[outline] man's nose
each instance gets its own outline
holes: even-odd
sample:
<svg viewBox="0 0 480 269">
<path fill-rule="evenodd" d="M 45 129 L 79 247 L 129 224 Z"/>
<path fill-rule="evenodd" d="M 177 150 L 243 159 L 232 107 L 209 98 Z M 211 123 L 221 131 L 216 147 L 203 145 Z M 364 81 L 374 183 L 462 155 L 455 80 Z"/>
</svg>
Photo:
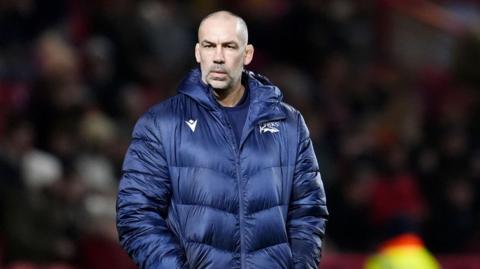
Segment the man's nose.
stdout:
<svg viewBox="0 0 480 269">
<path fill-rule="evenodd" d="M 214 58 L 214 63 L 219 64 L 223 64 L 224 62 L 225 61 L 223 52 L 224 52 L 222 47 L 220 46 L 216 48 Z"/>
</svg>

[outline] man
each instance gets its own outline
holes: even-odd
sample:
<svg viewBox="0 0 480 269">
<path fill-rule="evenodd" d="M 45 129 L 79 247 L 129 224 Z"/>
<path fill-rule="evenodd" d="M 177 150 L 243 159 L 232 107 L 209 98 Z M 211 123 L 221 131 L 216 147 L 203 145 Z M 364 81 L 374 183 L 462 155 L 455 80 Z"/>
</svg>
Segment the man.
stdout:
<svg viewBox="0 0 480 269">
<path fill-rule="evenodd" d="M 126 154 L 117 202 L 117 223 L 121 243 L 138 265 L 142 268 L 154 269 L 191 268 L 269 268 L 318 268 L 327 215 L 325 196 L 316 159 L 305 123 L 299 112 L 282 102 L 280 91 L 265 78 L 242 69 L 252 61 L 254 49 L 248 42 L 248 31 L 244 21 L 232 13 L 220 11 L 209 15 L 201 22 L 198 32 L 198 42 L 195 47 L 195 57 L 201 68 L 193 70 L 179 86 L 179 93 L 149 110 L 135 125 L 131 144 Z"/>
</svg>

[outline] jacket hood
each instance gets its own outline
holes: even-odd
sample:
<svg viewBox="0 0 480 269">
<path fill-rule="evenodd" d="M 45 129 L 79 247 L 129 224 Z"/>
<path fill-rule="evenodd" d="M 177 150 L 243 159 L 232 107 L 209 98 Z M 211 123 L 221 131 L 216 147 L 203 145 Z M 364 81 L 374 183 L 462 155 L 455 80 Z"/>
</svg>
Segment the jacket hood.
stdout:
<svg viewBox="0 0 480 269">
<path fill-rule="evenodd" d="M 283 100 L 283 96 L 279 88 L 274 85 L 264 76 L 254 73 L 255 72 L 245 70 L 242 74 L 242 83 L 247 84 L 250 91 L 251 105 L 258 103 L 263 103 L 264 106 L 278 105 Z M 214 98 L 211 87 L 205 84 L 201 79 L 201 72 L 199 68 L 193 68 L 190 72 L 183 80 L 178 87 L 178 92 L 181 94 L 187 95 L 203 106 L 210 110 L 216 110 L 220 107 Z"/>
</svg>

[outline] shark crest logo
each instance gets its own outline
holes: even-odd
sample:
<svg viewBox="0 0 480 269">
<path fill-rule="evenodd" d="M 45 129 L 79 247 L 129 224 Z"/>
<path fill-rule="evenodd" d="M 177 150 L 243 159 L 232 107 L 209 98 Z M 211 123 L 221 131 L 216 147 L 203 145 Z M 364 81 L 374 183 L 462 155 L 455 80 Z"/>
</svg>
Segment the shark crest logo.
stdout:
<svg viewBox="0 0 480 269">
<path fill-rule="evenodd" d="M 273 122 L 268 122 L 260 124 L 259 129 L 260 127 L 260 133 L 265 133 L 269 132 L 271 133 L 275 133 L 279 132 L 278 126 L 279 128 L 279 122 L 275 121 Z"/>
</svg>

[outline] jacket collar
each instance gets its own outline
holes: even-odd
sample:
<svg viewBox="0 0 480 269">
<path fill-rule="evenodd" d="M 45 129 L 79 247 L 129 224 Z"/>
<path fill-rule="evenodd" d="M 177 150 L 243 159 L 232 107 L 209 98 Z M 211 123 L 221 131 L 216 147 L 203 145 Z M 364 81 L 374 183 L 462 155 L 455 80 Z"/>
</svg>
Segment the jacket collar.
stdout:
<svg viewBox="0 0 480 269">
<path fill-rule="evenodd" d="M 244 71 L 242 75 L 242 81 L 247 84 L 250 91 L 250 110 L 247 122 L 255 123 L 282 119 L 286 117 L 285 113 L 281 108 L 280 104 L 283 98 L 282 92 L 265 77 L 250 71 Z M 205 84 L 201 79 L 201 73 L 199 68 L 194 68 L 183 80 L 178 88 L 178 92 L 188 96 L 209 110 L 219 111 L 221 109 L 214 97 L 211 87 Z"/>
</svg>

